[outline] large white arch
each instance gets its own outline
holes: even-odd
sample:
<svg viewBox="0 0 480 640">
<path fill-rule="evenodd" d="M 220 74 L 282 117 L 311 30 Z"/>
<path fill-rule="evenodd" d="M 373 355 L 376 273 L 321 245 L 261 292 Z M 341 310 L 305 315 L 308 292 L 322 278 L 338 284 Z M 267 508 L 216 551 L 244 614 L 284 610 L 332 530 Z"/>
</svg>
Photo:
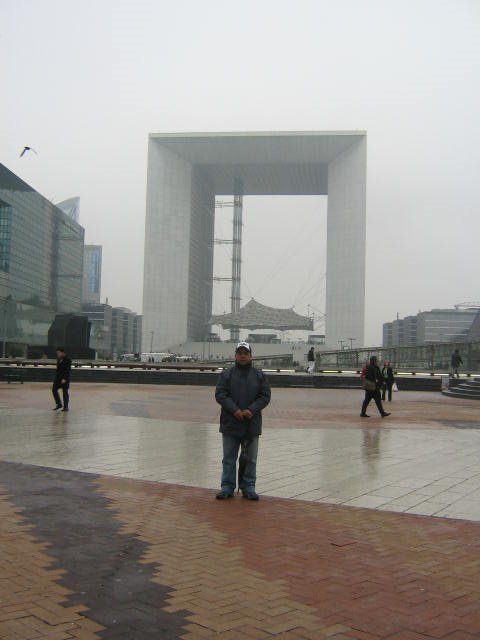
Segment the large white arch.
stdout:
<svg viewBox="0 0 480 640">
<path fill-rule="evenodd" d="M 173 345 L 187 341 L 204 339 L 211 313 L 212 293 L 214 213 L 215 196 L 233 194 L 235 180 L 242 180 L 244 195 L 328 195 L 326 303 L 326 343 L 335 348 L 339 339 L 353 338 L 360 347 L 364 338 L 366 179 L 366 131 L 352 132 L 285 132 L 149 134 L 143 310 L 143 351 L 162 351 Z"/>
</svg>

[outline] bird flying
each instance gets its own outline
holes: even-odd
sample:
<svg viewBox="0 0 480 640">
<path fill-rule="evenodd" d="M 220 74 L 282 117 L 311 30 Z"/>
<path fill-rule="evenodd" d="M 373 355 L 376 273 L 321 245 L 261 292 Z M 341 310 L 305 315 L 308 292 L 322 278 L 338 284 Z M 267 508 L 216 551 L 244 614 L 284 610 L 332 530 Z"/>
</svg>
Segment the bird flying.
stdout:
<svg viewBox="0 0 480 640">
<path fill-rule="evenodd" d="M 36 154 L 38 155 L 38 153 L 32 147 L 26 146 L 25 146 L 21 153 L 19 157 L 21 158 L 27 151 L 32 151 Z"/>
</svg>

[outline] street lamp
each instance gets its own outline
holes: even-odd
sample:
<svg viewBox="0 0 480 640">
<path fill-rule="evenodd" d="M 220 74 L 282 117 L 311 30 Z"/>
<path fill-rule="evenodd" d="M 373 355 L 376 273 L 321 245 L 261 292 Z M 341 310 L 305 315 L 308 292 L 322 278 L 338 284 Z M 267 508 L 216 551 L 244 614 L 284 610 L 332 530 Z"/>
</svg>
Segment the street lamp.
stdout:
<svg viewBox="0 0 480 640">
<path fill-rule="evenodd" d="M 348 338 L 348 339 L 350 342 L 350 349 L 354 350 L 353 349 L 353 342 L 357 339 L 349 337 L 351 338 Z"/>
<path fill-rule="evenodd" d="M 153 353 L 153 343 L 154 335 L 154 331 L 151 331 L 150 334 L 151 334 L 151 338 L 150 353 Z"/>
</svg>

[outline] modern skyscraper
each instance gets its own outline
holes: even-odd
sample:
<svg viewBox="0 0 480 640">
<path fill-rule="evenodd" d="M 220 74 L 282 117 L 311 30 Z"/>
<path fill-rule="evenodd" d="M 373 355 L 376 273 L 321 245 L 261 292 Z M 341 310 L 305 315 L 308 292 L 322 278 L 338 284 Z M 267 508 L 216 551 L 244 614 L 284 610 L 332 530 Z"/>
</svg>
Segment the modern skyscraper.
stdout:
<svg viewBox="0 0 480 640">
<path fill-rule="evenodd" d="M 85 245 L 84 250 L 83 273 L 83 302 L 100 304 L 101 286 L 102 254 L 102 246 L 96 245 Z"/>
<path fill-rule="evenodd" d="M 144 276 L 143 351 L 149 351 L 151 341 L 154 351 L 165 351 L 169 346 L 191 340 L 203 340 L 210 330 L 208 322 L 211 315 L 213 268 L 213 234 L 216 196 L 234 195 L 237 209 L 241 208 L 242 197 L 249 195 L 328 195 L 326 303 L 326 344 L 335 347 L 340 339 L 354 339 L 357 346 L 363 345 L 364 333 L 366 179 L 366 132 L 327 132 L 150 134 L 149 142 Z M 238 297 L 240 272 L 231 274 L 237 286 L 232 298 Z M 233 242 L 241 242 L 241 233 L 236 233 Z M 241 227 L 241 211 L 237 217 Z"/>
<path fill-rule="evenodd" d="M 76 313 L 81 307 L 84 235 L 82 227 L 4 166 L 0 164 L 0 308 L 4 326 L 3 330 L 6 341 L 17 344 L 46 344 L 48 329 L 56 313 Z"/>
<path fill-rule="evenodd" d="M 56 206 L 77 223 L 79 222 L 80 212 L 80 197 L 76 196 L 63 201 L 57 204 Z"/>
</svg>

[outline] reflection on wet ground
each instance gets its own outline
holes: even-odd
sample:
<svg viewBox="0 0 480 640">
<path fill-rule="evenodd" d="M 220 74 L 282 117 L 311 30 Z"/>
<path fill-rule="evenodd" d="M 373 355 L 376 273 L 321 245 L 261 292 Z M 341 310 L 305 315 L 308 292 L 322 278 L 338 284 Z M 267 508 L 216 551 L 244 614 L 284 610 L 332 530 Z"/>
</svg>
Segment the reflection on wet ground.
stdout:
<svg viewBox="0 0 480 640">
<path fill-rule="evenodd" d="M 258 467 L 258 491 L 266 495 L 402 512 L 480 520 L 480 431 L 473 429 L 387 429 L 382 421 L 372 421 L 367 428 L 266 428 L 261 439 Z M 132 403 L 132 411 L 122 415 L 84 414 L 79 410 L 64 415 L 27 407 L 19 408 L 3 407 L 0 431 L 0 457 L 4 460 L 59 468 L 210 488 L 218 488 L 221 456 L 221 443 L 217 424 L 174 420 L 153 420 L 144 416 L 148 409 L 140 401 Z"/>
</svg>

